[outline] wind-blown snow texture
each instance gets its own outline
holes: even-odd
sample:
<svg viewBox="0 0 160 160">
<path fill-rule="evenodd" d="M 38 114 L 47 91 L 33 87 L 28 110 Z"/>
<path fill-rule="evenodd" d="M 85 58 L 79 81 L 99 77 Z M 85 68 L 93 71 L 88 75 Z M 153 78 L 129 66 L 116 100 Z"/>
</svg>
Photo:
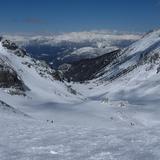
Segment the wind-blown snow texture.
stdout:
<svg viewBox="0 0 160 160">
<path fill-rule="evenodd" d="M 75 83 L 63 84 L 54 80 L 48 75 L 41 77 L 34 65 L 30 68 L 20 62 L 31 62 L 31 58 L 27 57 L 22 58 L 15 55 L 1 46 L 0 49 L 0 59 L 4 56 L 8 58 L 10 63 L 30 90 L 26 92 L 26 96 L 9 95 L 6 89 L 0 89 L 0 100 L 5 103 L 0 103 L 0 106 L 5 106 L 6 103 L 14 108 L 30 115 L 32 118 L 18 114 L 13 114 L 10 110 L 7 112 L 3 110 L 6 107 L 1 107 L 0 114 L 0 160 L 18 160 L 16 159 L 25 160 L 32 159 L 37 160 L 41 160 L 45 159 L 50 160 L 129 160 L 155 160 L 160 159 L 160 120 L 159 116 L 160 112 L 159 106 L 160 102 L 160 87 L 159 83 L 160 79 L 159 70 L 160 58 L 159 60 L 160 48 L 159 41 L 160 29 L 148 34 L 143 38 L 127 48 L 119 58 L 118 63 L 112 65 L 110 69 L 106 68 L 106 72 L 103 76 L 84 84 Z M 137 64 L 136 68 L 112 81 L 108 81 L 103 77 L 107 77 L 109 72 L 116 74 L 121 70 L 133 64 Z M 76 95 L 72 95 L 67 89 L 67 85 L 71 85 L 72 89 L 77 90 Z M 18 71 L 21 69 L 23 72 Z"/>
</svg>

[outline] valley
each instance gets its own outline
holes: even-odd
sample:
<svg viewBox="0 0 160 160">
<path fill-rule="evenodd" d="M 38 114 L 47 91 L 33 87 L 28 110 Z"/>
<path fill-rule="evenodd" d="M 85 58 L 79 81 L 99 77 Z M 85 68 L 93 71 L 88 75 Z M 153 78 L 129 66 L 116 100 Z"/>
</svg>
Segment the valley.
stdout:
<svg viewBox="0 0 160 160">
<path fill-rule="evenodd" d="M 28 160 L 32 159 L 37 160 L 41 160 L 45 159 L 50 160 L 111 160 L 133 160 L 137 159 L 146 160 L 156 160 L 160 158 L 159 150 L 160 120 L 159 115 L 160 111 L 159 106 L 160 87 L 159 83 L 160 79 L 159 71 L 160 63 L 160 30 L 155 30 L 152 32 L 148 33 L 129 45 L 92 58 L 86 58 L 73 62 L 66 62 L 60 65 L 67 65 L 68 69 L 64 67 L 56 68 L 51 67 L 48 62 L 41 61 L 34 58 L 22 47 L 18 47 L 15 43 L 3 37 L 0 43 L 0 83 L 0 159 L 2 160 Z M 8 78 L 6 81 L 6 73 Z"/>
</svg>

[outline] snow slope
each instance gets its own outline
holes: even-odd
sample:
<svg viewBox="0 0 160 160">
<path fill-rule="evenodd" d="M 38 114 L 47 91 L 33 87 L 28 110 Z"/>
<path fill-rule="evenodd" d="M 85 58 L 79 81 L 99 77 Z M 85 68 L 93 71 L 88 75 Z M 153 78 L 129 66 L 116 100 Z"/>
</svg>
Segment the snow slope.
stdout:
<svg viewBox="0 0 160 160">
<path fill-rule="evenodd" d="M 149 33 L 146 35 L 141 39 L 125 49 L 120 53 L 121 56 L 110 65 L 102 70 L 102 73 L 105 73 L 103 78 L 108 80 L 113 78 L 114 77 L 119 76 L 124 72 L 130 71 L 145 61 L 145 58 L 153 56 L 154 58 L 155 54 L 159 55 L 160 47 L 160 30 L 156 30 L 153 32 Z"/>
<path fill-rule="evenodd" d="M 107 129 L 107 125 L 105 129 L 100 129 L 88 127 L 84 127 L 67 125 L 54 125 L 43 122 L 27 120 L 22 119 L 18 121 L 19 120 L 10 121 L 6 119 L 1 120 L 1 125 L 4 129 L 0 131 L 3 136 L 0 136 L 0 160 L 18 160 L 16 159 L 23 160 L 29 159 L 40 160 L 48 159 L 46 160 L 76 160 L 74 159 L 83 160 L 136 160 L 134 159 L 143 160 L 148 160 L 152 159 L 155 160 L 159 159 L 159 140 L 160 142 L 159 133 L 159 127 L 149 128 L 139 128 L 131 127 L 127 129 L 123 129 L 119 127 L 116 129 Z"/>
<path fill-rule="evenodd" d="M 1 118 L 7 117 L 6 116 L 10 118 L 10 117 L 15 116 L 16 117 L 17 116 L 22 117 L 25 118 L 23 117 L 28 118 L 32 118 L 30 116 L 22 112 L 17 109 L 16 109 L 13 107 L 9 105 L 2 101 L 0 101 L 0 112 Z"/>
<path fill-rule="evenodd" d="M 28 56 L 21 57 L 14 54 L 14 51 L 8 49 L 3 47 L 1 42 L 0 45 L 0 59 L 1 59 L 11 66 L 12 68 L 18 75 L 28 89 L 25 93 L 26 96 L 13 96 L 8 93 L 14 89 L 12 88 L 1 88 L 0 91 L 1 96 L 0 99 L 4 101 L 9 103 L 7 104 L 14 105 L 14 103 L 17 107 L 17 101 L 22 101 L 23 103 L 26 101 L 31 101 L 31 103 L 38 103 L 51 101 L 52 102 L 66 102 L 70 103 L 73 101 L 77 101 L 77 99 L 74 95 L 70 93 L 69 89 L 66 85 L 61 82 L 55 80 L 53 76 L 54 71 L 51 69 L 45 64 L 39 61 L 37 61 L 33 59 Z"/>
<path fill-rule="evenodd" d="M 73 84 L 73 88 L 77 90 L 84 95 L 90 100 L 94 100 L 99 101 L 107 105 L 117 105 L 122 107 L 132 107 L 133 110 L 132 115 L 135 111 L 135 115 L 129 117 L 135 117 L 138 122 L 144 125 L 153 125 L 159 124 L 159 107 L 160 99 L 159 101 L 160 91 L 159 93 L 160 87 L 159 83 L 160 79 L 159 71 L 160 63 L 160 30 L 157 30 L 148 34 L 143 38 L 131 46 L 127 49 L 125 51 L 119 59 L 120 62 L 116 64 L 113 64 L 113 67 L 109 68 L 103 76 L 91 81 L 90 83 L 84 85 L 82 84 Z M 116 74 L 125 69 L 136 64 L 136 67 L 132 70 L 122 75 L 111 81 L 109 79 L 110 74 Z M 144 53 L 143 57 L 139 56 Z M 132 54 L 132 58 L 127 58 L 131 56 Z"/>
</svg>

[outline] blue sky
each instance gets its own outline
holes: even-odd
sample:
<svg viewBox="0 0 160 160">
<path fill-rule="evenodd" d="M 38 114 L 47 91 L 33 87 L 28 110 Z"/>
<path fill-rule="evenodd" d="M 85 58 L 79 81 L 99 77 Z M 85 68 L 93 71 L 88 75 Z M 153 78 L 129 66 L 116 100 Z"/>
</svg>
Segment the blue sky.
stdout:
<svg viewBox="0 0 160 160">
<path fill-rule="evenodd" d="M 73 31 L 96 30 L 100 30 L 105 29 L 122 31 L 141 32 L 147 31 L 151 29 L 160 27 L 160 0 L 0 0 L 0 32 L 36 32 L 68 32 Z"/>
</svg>

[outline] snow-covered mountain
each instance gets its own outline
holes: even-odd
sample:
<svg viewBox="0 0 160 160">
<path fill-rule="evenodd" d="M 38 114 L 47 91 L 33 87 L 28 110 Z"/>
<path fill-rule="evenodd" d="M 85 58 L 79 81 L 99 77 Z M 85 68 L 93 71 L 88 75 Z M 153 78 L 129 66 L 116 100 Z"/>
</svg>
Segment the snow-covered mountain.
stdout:
<svg viewBox="0 0 160 160">
<path fill-rule="evenodd" d="M 83 81 L 83 83 L 73 82 L 72 78 L 70 83 L 65 81 L 61 82 L 54 79 L 63 78 L 57 72 L 44 63 L 31 58 L 26 51 L 20 48 L 10 41 L 1 38 L 0 47 L 0 59 L 1 61 L 0 80 L 1 87 L 0 92 L 0 113 L 5 116 L 0 116 L 0 159 L 5 160 L 11 159 L 16 160 L 33 159 L 37 160 L 44 159 L 50 160 L 54 159 L 59 160 L 73 160 L 77 159 L 82 160 L 113 159 L 125 160 L 146 159 L 160 159 L 159 149 L 160 133 L 160 120 L 159 116 L 160 92 L 160 77 L 159 73 L 160 69 L 160 30 L 156 30 L 147 34 L 139 40 L 127 47 L 117 51 L 110 52 L 97 58 L 81 60 L 73 64 L 66 64 L 60 69 L 68 71 L 72 67 L 74 74 L 80 74 L 80 77 L 85 76 L 88 68 L 90 69 L 89 75 L 94 75 L 91 80 Z M 21 112 L 31 116 L 32 118 L 22 116 Z M 5 110 L 7 110 L 7 114 L 3 114 Z M 77 67 L 77 71 L 73 69 Z"/>
<path fill-rule="evenodd" d="M 105 81 L 111 81 L 119 77 L 124 75 L 138 67 L 139 65 L 143 64 L 150 59 L 152 61 L 159 58 L 159 47 L 160 43 L 159 30 L 153 32 L 151 32 L 145 35 L 143 38 L 129 46 L 123 49 L 108 53 L 96 58 L 90 59 L 81 60 L 75 63 L 69 63 L 67 69 L 65 69 L 66 63 L 64 67 L 63 66 L 59 68 L 60 70 L 60 74 L 62 71 L 62 75 L 66 78 L 70 80 L 70 78 L 74 81 L 83 81 L 98 78 Z M 100 67 L 96 66 L 100 63 Z"/>
<path fill-rule="evenodd" d="M 110 64 L 106 66 L 97 74 L 97 78 L 87 82 L 85 84 L 79 84 L 73 83 L 72 87 L 77 90 L 84 95 L 89 98 L 90 101 L 101 101 L 101 103 L 110 108 L 112 106 L 125 108 L 120 111 L 119 120 L 127 121 L 132 119 L 133 123 L 135 124 L 139 123 L 145 126 L 150 126 L 159 125 L 160 121 L 159 116 L 159 108 L 160 98 L 159 100 L 160 92 L 160 84 L 159 86 L 160 78 L 159 72 L 160 70 L 160 30 L 156 30 L 152 32 L 147 34 L 141 39 L 135 43 L 125 49 L 119 53 L 119 56 L 114 59 Z M 116 113 L 113 118 L 117 119 L 118 115 Z M 111 114 L 110 109 L 108 110 Z"/>
<path fill-rule="evenodd" d="M 159 73 L 160 69 L 160 30 L 156 30 L 147 34 L 141 39 L 135 43 L 123 50 L 119 54 L 110 64 L 103 67 L 97 74 L 97 78 L 90 81 L 84 86 L 83 84 L 76 85 L 78 84 L 73 84 L 73 86 L 83 94 L 92 98 L 99 99 L 99 98 L 103 100 L 108 102 L 110 98 L 114 101 L 117 100 L 123 100 L 130 103 L 137 105 L 144 104 L 147 106 L 155 106 L 159 105 L 159 85 L 160 77 Z M 86 73 L 85 72 L 80 74 L 81 76 Z"/>
<path fill-rule="evenodd" d="M 109 79 L 113 79 L 126 73 L 134 69 L 140 65 L 144 64 L 150 61 L 152 63 L 159 60 L 160 44 L 160 30 L 156 30 L 147 34 L 140 40 L 136 42 L 130 46 L 125 49 L 121 51 L 120 56 L 119 58 L 113 61 L 115 62 L 108 67 L 106 68 L 101 72 L 105 73 L 104 78 Z"/>
<path fill-rule="evenodd" d="M 17 105 L 17 98 L 15 102 L 15 99 L 16 95 L 20 95 L 18 99 L 26 101 L 27 100 L 32 102 L 36 102 L 40 103 L 40 101 L 46 101 L 46 102 L 54 100 L 54 102 L 63 102 L 70 101 L 70 97 L 72 97 L 76 100 L 75 96 L 71 93 L 71 88 L 66 85 L 63 83 L 56 80 L 55 79 L 55 71 L 52 69 L 44 62 L 31 58 L 24 49 L 19 48 L 16 44 L 10 41 L 3 38 L 2 37 L 0 44 L 0 87 L 1 85 L 0 94 L 0 100 L 6 102 L 10 105 Z"/>
<path fill-rule="evenodd" d="M 142 36 L 139 34 L 117 33 L 104 31 L 95 31 L 93 32 L 79 32 L 63 33 L 55 35 L 44 36 L 17 36 L 11 35 L 13 36 L 5 35 L 3 36 L 7 38 L 7 39 L 11 39 L 19 45 L 24 47 L 34 58 L 37 58 L 41 60 L 45 60 L 51 67 L 56 68 L 60 65 L 66 62 L 70 62 L 77 61 L 83 59 L 90 58 L 94 58 L 96 57 L 115 50 L 123 48 L 134 42 L 140 38 Z"/>
</svg>

